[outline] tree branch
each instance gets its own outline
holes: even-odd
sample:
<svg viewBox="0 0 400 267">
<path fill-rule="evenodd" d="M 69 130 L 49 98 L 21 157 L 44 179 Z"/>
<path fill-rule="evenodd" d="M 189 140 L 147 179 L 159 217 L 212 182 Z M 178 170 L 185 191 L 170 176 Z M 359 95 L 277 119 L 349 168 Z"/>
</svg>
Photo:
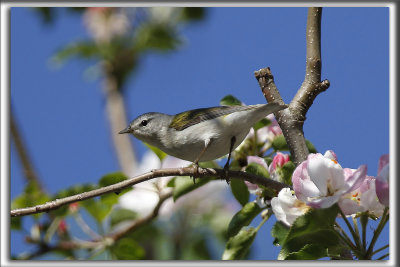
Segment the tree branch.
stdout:
<svg viewBox="0 0 400 267">
<path fill-rule="evenodd" d="M 119 164 L 122 170 L 126 175 L 130 176 L 137 167 L 137 160 L 129 135 L 120 135 L 116 134 L 127 126 L 126 110 L 121 92 L 119 89 L 117 80 L 110 70 L 106 67 L 104 67 L 105 79 L 103 87 L 106 94 L 106 101 L 107 99 L 106 110 L 110 126 L 110 132 Z"/>
<path fill-rule="evenodd" d="M 14 141 L 17 153 L 21 161 L 26 179 L 29 182 L 33 182 L 37 184 L 39 189 L 44 193 L 45 193 L 45 191 L 36 173 L 32 164 L 21 135 L 18 126 L 14 117 L 13 112 L 10 112 L 10 130 L 12 138 Z"/>
<path fill-rule="evenodd" d="M 36 206 L 12 210 L 9 214 L 13 217 L 28 215 L 53 210 L 65 205 L 79 201 L 81 201 L 108 193 L 113 192 L 119 192 L 123 189 L 139 183 L 159 177 L 170 176 L 192 176 L 200 178 L 214 176 L 225 179 L 226 172 L 222 169 L 185 167 L 183 168 L 177 168 L 157 169 L 149 172 L 118 183 L 100 188 L 94 190 L 55 200 Z M 240 171 L 230 171 L 226 174 L 232 179 L 239 179 L 246 180 L 254 184 L 262 185 L 274 189 L 278 191 L 285 187 L 289 187 L 288 185 L 260 176 Z"/>
<path fill-rule="evenodd" d="M 321 54 L 320 50 L 321 42 L 321 22 L 322 8 L 308 8 L 308 14 L 306 32 L 306 42 L 307 46 L 306 55 L 306 73 L 305 78 L 299 90 L 292 100 L 287 109 L 279 111 L 274 114 L 281 128 L 290 150 L 293 160 L 296 165 L 307 159 L 309 152 L 304 138 L 303 125 L 306 118 L 306 114 L 318 94 L 326 90 L 330 84 L 328 80 L 320 82 L 321 72 Z M 284 105 L 284 103 L 274 82 L 274 79 L 269 67 L 255 71 L 255 76 L 267 101 L 270 102 L 276 101 Z"/>
<path fill-rule="evenodd" d="M 100 246 L 104 245 L 108 245 L 117 241 L 124 236 L 130 232 L 134 231 L 143 226 L 146 225 L 152 221 L 158 216 L 160 208 L 165 201 L 172 196 L 172 192 L 161 194 L 157 204 L 151 213 L 143 217 L 133 221 L 128 225 L 124 228 L 116 232 L 107 235 L 103 237 L 95 238 L 90 241 L 81 241 L 73 240 L 75 241 L 64 240 L 60 241 L 59 244 L 52 246 L 46 244 L 40 243 L 40 248 L 35 252 L 31 254 L 26 255 L 17 259 L 24 260 L 33 259 L 37 257 L 45 254 L 52 251 L 61 251 L 77 249 L 94 249 Z M 36 243 L 29 238 L 28 237 L 28 242 Z"/>
</svg>

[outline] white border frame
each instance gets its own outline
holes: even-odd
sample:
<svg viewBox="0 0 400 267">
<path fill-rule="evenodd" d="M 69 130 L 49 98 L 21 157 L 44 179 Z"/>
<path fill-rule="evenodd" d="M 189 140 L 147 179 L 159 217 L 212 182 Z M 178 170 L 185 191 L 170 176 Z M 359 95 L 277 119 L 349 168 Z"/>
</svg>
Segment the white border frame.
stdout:
<svg viewBox="0 0 400 267">
<path fill-rule="evenodd" d="M 244 3 L 232 2 L 215 2 L 209 3 L 201 1 L 197 2 L 138 2 L 132 3 L 116 2 L 112 3 L 94 2 L 15 2 L 3 1 L 1 5 L 1 121 L 1 182 L 0 186 L 1 194 L 1 248 L 0 252 L 1 258 L 0 266 L 68 266 L 72 264 L 82 266 L 109 266 L 111 261 L 10 261 L 9 257 L 10 233 L 9 213 L 10 209 L 9 191 L 10 187 L 10 149 L 9 126 L 10 96 L 10 78 L 9 74 L 10 58 L 10 7 L 56 6 L 54 7 L 72 6 L 82 7 L 91 6 L 178 6 L 233 7 L 306 7 L 314 6 L 331 7 L 389 7 L 390 29 L 389 37 L 390 41 L 390 70 L 390 95 L 389 99 L 390 109 L 390 184 L 390 203 L 395 204 L 397 184 L 394 178 L 397 173 L 395 166 L 397 155 L 397 127 L 395 118 L 397 113 L 396 105 L 397 93 L 397 79 L 395 72 L 397 65 L 397 37 L 395 29 L 397 15 L 396 4 L 392 2 L 370 2 L 366 3 L 348 2 L 283 2 L 269 3 L 253 1 Z M 397 218 L 397 210 L 393 207 L 390 211 L 390 238 L 390 261 L 384 261 L 268 261 L 231 261 L 227 262 L 221 261 L 113 261 L 112 265 L 125 266 L 161 266 L 201 266 L 205 265 L 216 266 L 240 266 L 244 264 L 252 266 L 274 266 L 278 265 L 289 266 L 312 266 L 329 265 L 334 266 L 338 265 L 343 266 L 396 266 L 397 260 L 396 250 L 397 246 L 396 232 Z"/>
</svg>

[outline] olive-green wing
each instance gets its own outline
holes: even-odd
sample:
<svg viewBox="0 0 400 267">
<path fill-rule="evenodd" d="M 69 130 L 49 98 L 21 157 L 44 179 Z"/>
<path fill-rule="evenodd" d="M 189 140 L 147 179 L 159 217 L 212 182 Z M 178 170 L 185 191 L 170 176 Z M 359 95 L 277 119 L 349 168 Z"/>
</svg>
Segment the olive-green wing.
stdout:
<svg viewBox="0 0 400 267">
<path fill-rule="evenodd" d="M 202 108 L 188 111 L 180 113 L 175 115 L 169 127 L 178 130 L 176 131 L 181 131 L 193 125 L 200 123 L 200 122 L 210 120 L 222 116 L 230 114 L 234 112 L 247 110 L 255 108 L 257 106 L 242 106 L 236 105 L 238 106 L 221 106 L 206 108 Z"/>
</svg>

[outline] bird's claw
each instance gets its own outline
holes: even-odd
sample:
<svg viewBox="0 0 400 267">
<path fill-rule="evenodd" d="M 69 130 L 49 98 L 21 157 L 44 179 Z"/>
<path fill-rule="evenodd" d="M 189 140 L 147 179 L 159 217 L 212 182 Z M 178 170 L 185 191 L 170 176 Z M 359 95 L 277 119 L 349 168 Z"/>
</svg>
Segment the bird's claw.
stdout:
<svg viewBox="0 0 400 267">
<path fill-rule="evenodd" d="M 223 169 L 224 170 L 224 174 L 223 175 L 228 185 L 230 184 L 230 179 L 228 175 L 229 169 L 229 165 L 226 164 Z"/>
<path fill-rule="evenodd" d="M 193 175 L 192 177 L 194 185 L 195 183 L 195 179 L 197 175 L 198 177 L 199 171 L 199 167 L 198 163 L 194 163 L 192 166 L 193 170 Z"/>
</svg>

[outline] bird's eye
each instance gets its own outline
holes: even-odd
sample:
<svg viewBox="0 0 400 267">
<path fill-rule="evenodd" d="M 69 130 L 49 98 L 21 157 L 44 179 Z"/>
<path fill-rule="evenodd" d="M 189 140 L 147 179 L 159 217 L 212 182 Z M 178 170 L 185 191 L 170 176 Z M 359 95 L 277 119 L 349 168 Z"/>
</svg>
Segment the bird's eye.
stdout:
<svg viewBox="0 0 400 267">
<path fill-rule="evenodd" d="M 141 123 L 142 126 L 146 126 L 148 122 L 147 120 L 142 120 Z"/>
</svg>

